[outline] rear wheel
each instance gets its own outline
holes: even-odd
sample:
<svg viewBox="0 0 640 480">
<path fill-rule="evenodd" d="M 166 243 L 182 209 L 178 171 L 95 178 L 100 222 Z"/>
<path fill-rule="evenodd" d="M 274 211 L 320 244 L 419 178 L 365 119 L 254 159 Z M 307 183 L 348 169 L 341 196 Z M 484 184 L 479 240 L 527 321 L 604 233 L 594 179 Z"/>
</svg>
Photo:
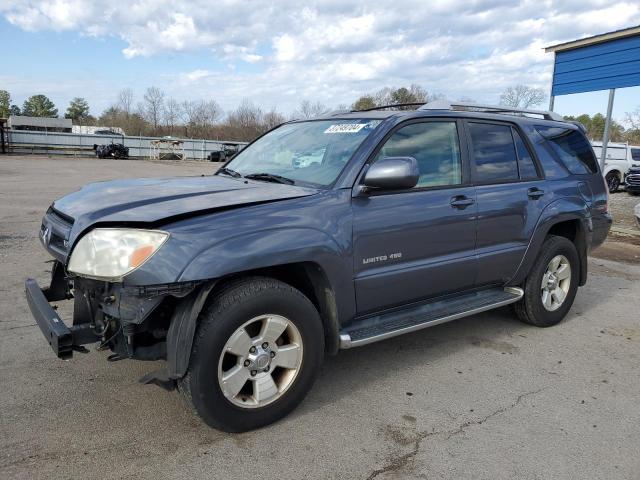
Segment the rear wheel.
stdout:
<svg viewBox="0 0 640 480">
<path fill-rule="evenodd" d="M 201 417 L 211 426 L 225 431 L 238 432 L 250 430 L 275 422 L 293 410 L 303 399 L 315 380 L 322 362 L 324 347 L 324 334 L 320 318 L 313 304 L 301 292 L 282 282 L 267 278 L 251 278 L 228 286 L 211 300 L 201 315 L 187 374 L 179 383 L 180 389 Z"/>
<path fill-rule="evenodd" d="M 556 325 L 565 317 L 572 305 L 577 291 L 579 276 L 579 258 L 577 250 L 574 244 L 566 238 L 557 236 L 549 236 L 543 244 L 538 257 L 531 271 L 524 284 L 524 296 L 514 307 L 516 313 L 522 322 L 541 327 L 546 327 Z"/>
<path fill-rule="evenodd" d="M 616 192 L 619 188 L 620 184 L 620 179 L 617 173 L 615 172 L 609 172 L 606 176 L 606 180 L 608 188 L 610 193 Z"/>
</svg>

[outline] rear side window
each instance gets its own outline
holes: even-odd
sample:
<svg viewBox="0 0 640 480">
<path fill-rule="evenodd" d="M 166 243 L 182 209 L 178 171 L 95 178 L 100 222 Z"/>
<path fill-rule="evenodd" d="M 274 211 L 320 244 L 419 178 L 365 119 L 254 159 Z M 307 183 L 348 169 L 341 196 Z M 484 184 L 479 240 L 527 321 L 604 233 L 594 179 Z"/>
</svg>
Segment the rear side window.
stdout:
<svg viewBox="0 0 640 480">
<path fill-rule="evenodd" d="M 510 126 L 504 125 L 477 123 L 470 122 L 468 125 L 471 138 L 473 156 L 475 161 L 476 181 L 483 183 L 495 183 L 519 180 L 517 158 Z"/>
<path fill-rule="evenodd" d="M 538 174 L 532 157 L 519 133 L 513 128 L 513 137 L 515 142 L 518 158 L 518 165 L 521 180 L 530 180 L 538 178 Z"/>
<path fill-rule="evenodd" d="M 537 131 L 545 138 L 553 151 L 560 159 L 572 174 L 583 174 L 594 173 L 598 171 L 598 165 L 590 144 L 582 134 L 576 130 L 560 127 L 540 126 L 536 126 Z"/>
</svg>

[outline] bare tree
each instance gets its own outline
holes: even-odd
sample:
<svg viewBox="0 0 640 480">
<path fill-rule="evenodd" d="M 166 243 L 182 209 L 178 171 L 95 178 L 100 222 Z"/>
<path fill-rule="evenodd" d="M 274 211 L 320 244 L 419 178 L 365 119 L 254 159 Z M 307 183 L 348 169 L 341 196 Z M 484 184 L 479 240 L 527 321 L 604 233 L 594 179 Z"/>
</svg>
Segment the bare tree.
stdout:
<svg viewBox="0 0 640 480">
<path fill-rule="evenodd" d="M 627 112 L 625 116 L 625 122 L 629 125 L 631 129 L 640 130 L 640 107 L 638 107 L 635 111 L 631 112 Z"/>
<path fill-rule="evenodd" d="M 327 111 L 327 107 L 319 102 L 312 102 L 308 100 L 303 100 L 300 104 L 297 110 L 295 110 L 293 114 L 293 118 L 302 119 L 306 119 L 316 117 Z"/>
<path fill-rule="evenodd" d="M 212 126 L 219 120 L 223 113 L 222 109 L 218 103 L 214 100 L 210 100 L 206 101 L 203 101 L 199 104 L 202 111 L 202 116 L 204 121 L 204 125 L 208 126 Z"/>
<path fill-rule="evenodd" d="M 236 110 L 229 113 L 226 120 L 226 131 L 227 135 L 236 140 L 251 140 L 255 138 L 265 131 L 263 120 L 264 115 L 261 109 L 245 98 Z"/>
<path fill-rule="evenodd" d="M 286 120 L 285 116 L 280 113 L 274 108 L 273 108 L 264 115 L 263 121 L 264 125 L 264 129 L 268 131 L 285 122 Z"/>
<path fill-rule="evenodd" d="M 222 110 L 219 104 L 214 100 L 202 100 L 198 101 L 188 100 L 182 103 L 181 108 L 183 118 L 187 132 L 187 136 L 206 136 L 211 129 L 222 115 Z"/>
<path fill-rule="evenodd" d="M 178 122 L 180 118 L 181 112 L 181 108 L 179 103 L 173 98 L 169 98 L 166 102 L 164 109 L 164 122 L 166 126 L 169 130 L 169 135 L 173 135 L 173 131 Z"/>
<path fill-rule="evenodd" d="M 500 104 L 506 106 L 517 108 L 527 108 L 539 105 L 545 101 L 547 97 L 544 90 L 540 88 L 535 88 L 520 84 L 513 87 L 509 87 L 500 95 Z"/>
<path fill-rule="evenodd" d="M 133 90 L 129 88 L 125 88 L 120 91 L 118 95 L 116 107 L 126 115 L 131 115 L 133 107 L 134 95 Z"/>
<path fill-rule="evenodd" d="M 165 95 L 163 91 L 156 87 L 148 87 L 144 95 L 144 109 L 145 117 L 153 126 L 154 133 L 157 134 L 159 124 L 162 116 L 164 105 L 164 99 Z"/>
</svg>

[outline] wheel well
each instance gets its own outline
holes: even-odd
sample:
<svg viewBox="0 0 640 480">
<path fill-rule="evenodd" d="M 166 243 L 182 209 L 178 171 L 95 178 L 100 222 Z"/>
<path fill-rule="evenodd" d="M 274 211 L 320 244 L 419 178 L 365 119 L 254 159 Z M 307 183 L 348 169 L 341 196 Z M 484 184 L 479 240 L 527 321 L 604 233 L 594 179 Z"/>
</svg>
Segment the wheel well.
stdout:
<svg viewBox="0 0 640 480">
<path fill-rule="evenodd" d="M 606 174 L 605 177 L 610 175 L 611 174 L 615 174 L 620 180 L 622 179 L 622 175 L 621 172 L 615 169 L 611 169 L 613 170 L 609 170 Z"/>
<path fill-rule="evenodd" d="M 571 241 L 576 247 L 580 260 L 580 278 L 579 285 L 581 286 L 586 283 L 587 270 L 587 250 L 586 239 L 583 230 L 583 226 L 580 220 L 575 219 L 560 222 L 553 225 L 548 232 L 548 235 L 562 236 Z"/>
<path fill-rule="evenodd" d="M 322 320 L 325 334 L 325 348 L 327 353 L 336 354 L 339 348 L 339 323 L 333 290 L 327 276 L 319 265 L 313 262 L 301 262 L 274 266 L 246 271 L 231 275 L 220 280 L 212 292 L 214 295 L 224 284 L 239 278 L 253 276 L 262 276 L 277 279 L 299 290 L 311 301 L 318 311 Z"/>
<path fill-rule="evenodd" d="M 561 236 L 566 238 L 575 243 L 576 237 L 580 227 L 580 220 L 568 220 L 553 225 L 549 230 L 548 235 L 552 235 Z"/>
</svg>

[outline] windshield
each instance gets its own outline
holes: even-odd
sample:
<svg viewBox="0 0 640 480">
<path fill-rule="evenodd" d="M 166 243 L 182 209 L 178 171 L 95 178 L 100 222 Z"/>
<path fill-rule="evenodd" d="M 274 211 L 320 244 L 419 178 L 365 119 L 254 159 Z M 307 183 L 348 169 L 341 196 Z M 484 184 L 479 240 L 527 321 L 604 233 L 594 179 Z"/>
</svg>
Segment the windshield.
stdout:
<svg viewBox="0 0 640 480">
<path fill-rule="evenodd" d="M 349 120 L 333 120 L 311 121 L 287 124 L 270 132 L 236 155 L 230 163 L 226 165 L 227 173 L 231 170 L 243 176 L 261 174 L 283 177 L 297 184 L 310 184 L 318 186 L 327 186 L 333 183 L 357 148 L 381 121 L 369 119 L 351 119 Z M 255 178 L 265 179 L 265 175 Z"/>
</svg>

